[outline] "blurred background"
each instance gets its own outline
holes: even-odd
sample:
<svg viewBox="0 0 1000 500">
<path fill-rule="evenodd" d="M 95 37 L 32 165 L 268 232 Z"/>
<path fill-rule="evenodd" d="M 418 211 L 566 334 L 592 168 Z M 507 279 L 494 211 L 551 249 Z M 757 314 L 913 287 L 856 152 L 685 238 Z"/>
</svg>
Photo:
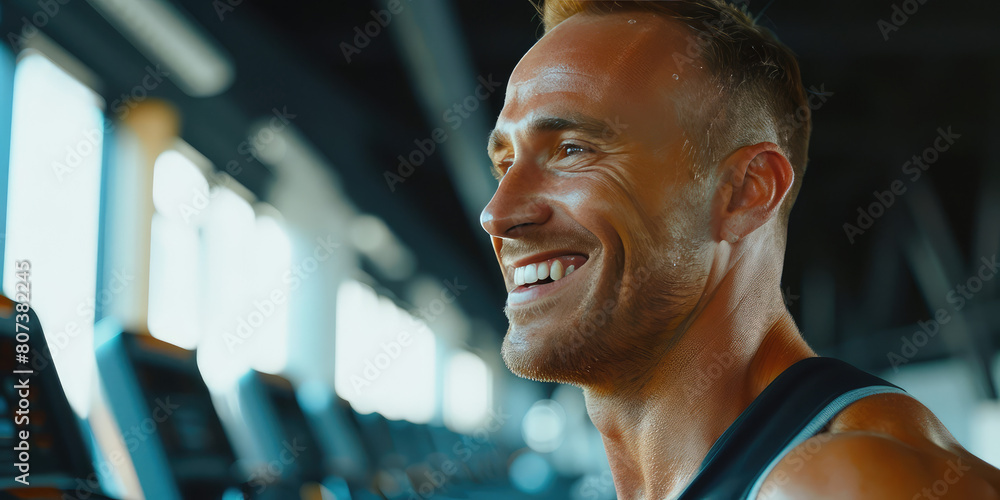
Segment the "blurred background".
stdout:
<svg viewBox="0 0 1000 500">
<path fill-rule="evenodd" d="M 346 2 L 283 2 L 276 0 L 1 0 L 0 5 L 0 211 L 3 294 L 32 305 L 31 340 L 23 339 L 10 303 L 2 303 L 4 397 L 0 433 L 5 463 L 18 464 L 17 405 L 31 403 L 31 486 L 48 486 L 79 498 L 522 498 L 615 498 L 600 437 L 588 419 L 579 388 L 518 380 L 505 368 L 498 352 L 505 329 L 505 287 L 479 215 L 495 189 L 484 142 L 502 106 L 505 84 L 515 64 L 541 34 L 540 21 L 528 0 L 370 0 Z M 814 123 L 808 172 L 791 219 L 782 288 L 787 304 L 810 345 L 822 355 L 836 356 L 897 383 L 933 410 L 967 449 L 1000 467 L 997 250 L 1000 245 L 1000 161 L 994 144 L 1000 133 L 1000 39 L 992 32 L 999 9 L 993 2 L 941 1 L 753 2 L 748 8 L 798 54 Z M 32 395 L 17 394 L 14 371 L 32 366 Z M 31 344 L 30 360 L 13 357 L 18 343 Z M 16 467 L 2 487 L 23 487 Z"/>
</svg>

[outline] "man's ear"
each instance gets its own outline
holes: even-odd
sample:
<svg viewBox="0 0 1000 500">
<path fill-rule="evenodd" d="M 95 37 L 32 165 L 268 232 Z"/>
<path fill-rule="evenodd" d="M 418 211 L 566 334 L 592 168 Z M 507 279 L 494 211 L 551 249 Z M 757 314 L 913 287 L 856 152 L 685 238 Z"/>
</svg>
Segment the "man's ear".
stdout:
<svg viewBox="0 0 1000 500">
<path fill-rule="evenodd" d="M 726 240 L 733 243 L 755 230 L 777 214 L 786 195 L 794 181 L 794 170 L 775 143 L 764 142 L 741 148 L 725 159 L 721 165 L 722 173 L 713 208 L 715 224 L 713 224 L 717 241 Z"/>
</svg>

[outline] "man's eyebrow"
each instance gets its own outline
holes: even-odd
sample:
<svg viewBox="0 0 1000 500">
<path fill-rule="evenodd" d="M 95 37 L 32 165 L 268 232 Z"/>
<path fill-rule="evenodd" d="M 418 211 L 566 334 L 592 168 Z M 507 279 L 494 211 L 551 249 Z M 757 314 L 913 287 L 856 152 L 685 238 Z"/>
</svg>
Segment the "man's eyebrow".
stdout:
<svg viewBox="0 0 1000 500">
<path fill-rule="evenodd" d="M 509 142 L 505 134 L 498 129 L 494 128 L 490 133 L 488 139 L 488 144 L 487 148 L 488 154 L 492 155 L 496 151 L 504 148 L 508 146 Z"/>
<path fill-rule="evenodd" d="M 565 131 L 569 130 L 581 132 L 583 134 L 598 139 L 609 142 L 615 141 L 618 137 L 616 130 L 608 123 L 602 120 L 589 116 L 578 114 L 574 114 L 566 117 L 541 117 L 531 123 L 529 126 L 530 131 L 535 133 L 541 132 Z"/>
<path fill-rule="evenodd" d="M 570 130 L 580 132 L 588 136 L 608 142 L 613 142 L 619 139 L 619 135 L 615 127 L 605 121 L 585 115 L 574 114 L 565 117 L 547 116 L 534 119 L 527 127 L 530 134 L 545 132 L 566 131 Z M 509 141 L 505 133 L 501 132 L 495 128 L 489 135 L 488 151 L 492 153 L 509 145 Z"/>
</svg>

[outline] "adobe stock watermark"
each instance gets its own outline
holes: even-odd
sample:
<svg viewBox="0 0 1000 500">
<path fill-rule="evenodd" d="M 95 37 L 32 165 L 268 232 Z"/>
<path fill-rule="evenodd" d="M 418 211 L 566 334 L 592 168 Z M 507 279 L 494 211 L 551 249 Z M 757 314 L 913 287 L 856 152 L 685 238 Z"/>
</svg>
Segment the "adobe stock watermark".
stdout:
<svg viewBox="0 0 1000 500">
<path fill-rule="evenodd" d="M 235 178 L 241 174 L 244 168 L 243 164 L 249 164 L 257 161 L 255 151 L 259 151 L 275 140 L 280 133 L 298 116 L 290 113 L 284 105 L 280 110 L 276 107 L 272 109 L 272 115 L 266 127 L 262 127 L 255 133 L 239 143 L 236 150 L 243 162 L 235 159 L 227 161 L 224 169 L 229 175 L 216 175 L 216 184 L 221 187 L 227 187 L 231 184 L 237 182 Z M 203 212 L 208 208 L 220 191 L 214 191 L 209 187 L 192 187 L 190 199 L 185 203 L 181 203 L 177 208 L 181 217 L 186 224 L 190 224 Z"/>
<path fill-rule="evenodd" d="M 283 288 L 273 288 L 265 297 L 256 299 L 251 302 L 252 310 L 236 320 L 236 325 L 233 331 L 228 331 L 223 334 L 223 339 L 230 354 L 234 354 L 240 346 L 250 339 L 261 326 L 289 299 Z M 287 285 L 290 292 L 294 292 L 320 268 L 322 264 L 331 258 L 336 250 L 340 248 L 343 244 L 333 241 L 333 236 L 328 234 L 324 237 L 316 237 L 312 253 L 293 264 L 282 275 L 282 282 Z"/>
<path fill-rule="evenodd" d="M 40 28 L 47 26 L 52 19 L 59 14 L 62 6 L 68 4 L 71 0 L 40 0 L 35 3 L 38 5 L 38 10 L 29 17 L 25 16 L 21 16 L 21 28 L 19 33 L 11 31 L 7 33 L 7 39 L 13 49 L 14 53 L 18 53 L 22 50 L 29 44 L 30 40 L 38 34 Z"/>
<path fill-rule="evenodd" d="M 124 270 L 113 270 L 107 283 L 98 294 L 89 296 L 78 303 L 75 309 L 77 316 L 75 320 L 68 321 L 62 329 L 46 332 L 47 344 L 49 348 L 47 356 L 40 354 L 40 351 L 34 350 L 31 363 L 32 367 L 35 371 L 42 371 L 49 367 L 53 360 L 83 333 L 82 327 L 87 324 L 93 324 L 97 306 L 106 307 L 112 303 L 115 298 L 127 292 L 135 280 L 135 276 Z"/>
<path fill-rule="evenodd" d="M 399 332 L 394 340 L 380 343 L 380 352 L 371 357 L 366 358 L 363 363 L 364 367 L 360 376 L 356 373 L 351 375 L 349 379 L 356 394 L 360 394 L 363 389 L 372 385 L 403 353 L 404 349 L 412 345 L 413 337 L 409 329 Z M 414 333 L 429 331 L 429 326 L 444 312 L 446 307 L 457 299 L 469 286 L 460 285 L 456 277 L 452 280 L 442 280 L 444 286 L 440 292 L 440 296 L 433 299 L 426 307 L 417 309 L 414 313 L 422 322 L 410 318 L 410 327 L 415 328 Z"/>
<path fill-rule="evenodd" d="M 900 336 L 901 344 L 899 352 L 887 352 L 887 359 L 894 372 L 898 373 L 900 366 L 906 364 L 915 357 L 919 349 L 924 346 L 941 331 L 941 327 L 952 320 L 949 311 L 944 308 L 939 308 L 934 312 L 934 317 L 926 321 L 918 321 L 919 329 L 908 336 Z M 947 292 L 945 296 L 946 300 L 956 312 L 960 311 L 966 306 L 967 302 L 971 300 L 982 290 L 984 283 L 993 279 L 1000 270 L 1000 264 L 995 253 L 990 260 L 982 256 L 980 268 L 963 283 L 957 285 Z"/>
<path fill-rule="evenodd" d="M 890 34 L 897 31 L 909 20 L 910 16 L 916 14 L 920 7 L 925 4 L 928 0 L 905 0 L 899 5 L 894 3 L 891 7 L 892 12 L 887 21 L 880 18 L 876 24 L 885 42 L 888 41 Z"/>
<path fill-rule="evenodd" d="M 244 163 L 249 164 L 256 162 L 258 158 L 254 151 L 260 151 L 275 140 L 278 136 L 297 116 L 289 111 L 286 106 L 282 106 L 280 110 L 276 107 L 272 108 L 270 118 L 266 127 L 262 127 L 254 134 L 239 143 L 236 148 Z M 243 167 L 240 162 L 234 159 L 227 162 L 223 169 L 230 175 L 234 177 L 238 176 L 242 173 Z"/>
<path fill-rule="evenodd" d="M 129 453 L 133 453 L 157 431 L 158 427 L 173 415 L 182 405 L 170 403 L 170 397 L 161 399 L 157 398 L 150 417 L 146 417 L 137 424 L 127 429 L 122 429 L 121 442 Z M 91 472 L 84 478 L 76 478 L 77 487 L 73 491 L 75 499 L 86 499 L 102 492 L 99 477 L 112 482 L 116 480 L 115 470 L 126 464 L 131 465 L 127 460 L 126 455 L 116 450 L 107 455 L 107 460 L 98 463 L 96 472 Z M 60 498 L 69 498 L 66 493 Z"/>
<path fill-rule="evenodd" d="M 613 475 L 609 469 L 599 474 L 589 474 L 583 477 L 578 490 L 579 498 L 586 500 L 598 500 L 604 498 L 615 498 L 615 488 Z"/>
<path fill-rule="evenodd" d="M 480 448 L 490 441 L 490 436 L 499 431 L 512 416 L 504 413 L 502 407 L 498 407 L 496 411 L 490 409 L 487 421 L 473 432 L 468 442 L 460 440 L 454 443 L 451 449 L 451 455 L 440 462 L 437 467 L 425 472 L 423 480 L 414 485 L 415 490 L 406 500 L 422 500 L 430 498 L 459 472 L 461 464 L 469 462 Z"/>
<path fill-rule="evenodd" d="M 116 128 L 116 121 L 105 117 L 102 128 L 93 128 L 85 132 L 80 140 L 75 144 L 66 148 L 66 153 L 62 162 L 57 161 L 53 163 L 52 168 L 58 181 L 62 182 L 80 167 L 84 158 L 96 151 L 99 155 L 103 137 L 112 134 Z M 109 104 L 109 110 L 114 116 L 116 120 L 124 120 L 134 108 L 149 97 L 149 93 L 153 91 L 170 75 L 158 65 L 145 67 L 145 75 L 127 92 L 123 93 Z"/>
<path fill-rule="evenodd" d="M 155 401 L 156 405 L 151 412 L 151 416 L 145 418 L 122 433 L 122 441 L 130 452 L 133 452 L 153 434 L 155 433 L 159 425 L 165 422 L 175 411 L 182 406 L 170 403 L 170 397 L 168 396 L 162 399 L 158 398 Z"/>
<path fill-rule="evenodd" d="M 225 20 L 226 15 L 236 10 L 234 9 L 243 3 L 243 0 L 213 0 L 212 6 L 220 22 Z"/>
<path fill-rule="evenodd" d="M 572 336 L 570 350 L 563 352 L 573 352 L 583 346 L 587 339 L 595 337 L 599 332 L 610 320 L 613 313 L 619 304 L 617 297 L 622 297 L 622 289 L 633 292 L 637 292 L 640 285 L 648 280 L 653 275 L 646 267 L 641 267 L 636 270 L 634 279 L 626 284 L 623 279 L 617 280 L 613 288 L 614 297 L 605 300 L 600 309 L 590 311 L 581 318 L 582 324 L 579 331 Z M 506 307 L 504 312 L 508 312 Z"/>
<path fill-rule="evenodd" d="M 796 294 L 792 292 L 790 286 L 786 286 L 784 290 L 779 290 L 782 296 L 783 303 L 786 307 L 790 307 L 790 306 L 800 299 L 800 295 Z"/>
<path fill-rule="evenodd" d="M 412 141 L 416 147 L 407 154 L 396 156 L 399 162 L 395 171 L 385 170 L 383 175 L 388 187 L 391 192 L 395 192 L 396 185 L 404 182 L 437 150 L 438 146 L 448 140 L 449 136 L 447 131 L 441 126 L 431 131 L 428 137 Z M 485 77 L 481 76 L 477 77 L 478 84 L 473 93 L 454 103 L 442 113 L 442 121 L 449 125 L 452 131 L 456 130 L 476 111 L 480 108 L 482 102 L 487 100 L 497 89 L 503 86 L 502 82 L 494 81 L 491 73 Z"/>
<path fill-rule="evenodd" d="M 709 45 L 712 38 L 722 35 L 724 36 L 723 30 L 726 26 L 734 23 L 736 18 L 727 11 L 722 11 L 722 19 L 707 20 L 702 22 L 704 30 L 699 30 L 698 35 L 690 34 L 686 37 L 687 42 L 683 52 L 675 51 L 672 55 L 672 59 L 678 69 L 678 74 L 674 74 L 674 79 L 679 79 L 686 66 L 693 66 L 699 69 L 703 66 L 696 61 L 701 61 L 702 55 Z M 746 5 L 750 0 L 737 0 L 732 3 L 741 7 Z"/>
<path fill-rule="evenodd" d="M 842 226 L 851 245 L 855 242 L 856 237 L 861 236 L 874 225 L 876 219 L 881 218 L 897 199 L 908 191 L 903 179 L 896 179 L 890 183 L 889 189 L 882 191 L 873 191 L 873 196 L 875 200 L 866 207 L 857 207 L 858 216 L 855 224 L 846 221 Z M 962 135 L 953 132 L 949 125 L 946 129 L 939 127 L 937 130 L 938 134 L 933 141 L 932 146 L 927 147 L 921 154 L 913 156 L 901 166 L 901 174 L 908 174 L 910 184 L 918 181 L 931 166 L 939 160 L 941 154 L 949 150 Z"/>
<path fill-rule="evenodd" d="M 799 473 L 812 458 L 819 454 L 825 444 L 833 439 L 833 434 L 826 432 L 820 432 L 798 445 L 782 458 L 782 467 L 772 472 L 762 486 L 757 498 L 761 500 L 767 500 L 773 498 L 784 498 L 784 494 L 779 490 L 790 481 L 793 475 Z M 786 468 L 790 468 L 791 475 Z"/>
<path fill-rule="evenodd" d="M 725 32 L 726 27 L 736 22 L 736 18 L 727 11 L 721 13 L 721 19 L 707 20 L 702 22 L 702 27 L 697 34 L 688 34 L 683 51 L 674 51 L 672 57 L 678 72 L 672 76 L 678 81 L 688 66 L 703 69 L 703 55 L 715 37 L 730 37 Z M 806 104 L 798 107 L 794 112 L 779 118 L 777 129 L 779 137 L 784 136 L 802 127 L 809 120 L 812 111 L 818 110 L 835 93 L 826 91 L 822 83 L 818 89 L 814 86 L 810 86 L 806 91 Z M 749 4 L 749 0 L 736 0 L 732 2 L 738 7 L 744 7 Z"/>
<path fill-rule="evenodd" d="M 341 42 L 339 47 L 347 63 L 352 63 L 352 57 L 358 55 L 365 48 L 388 27 L 394 16 L 400 14 L 411 0 L 406 0 L 405 3 L 400 0 L 389 0 L 386 5 L 386 9 L 374 10 L 369 11 L 372 19 L 363 25 L 354 27 L 354 33 L 353 44 L 345 42 Z"/>
<path fill-rule="evenodd" d="M 255 488 L 255 494 L 261 494 L 270 485 L 276 483 L 283 475 L 286 467 L 294 464 L 302 453 L 309 448 L 298 444 L 297 439 L 293 438 L 291 444 L 286 440 L 282 440 L 282 449 L 278 457 L 265 464 L 263 464 L 252 472 L 249 477 L 248 484 L 251 488 Z"/>
<path fill-rule="evenodd" d="M 190 190 L 191 196 L 187 202 L 179 204 L 177 208 L 182 219 L 185 224 L 191 224 L 197 220 L 199 215 L 211 205 L 211 203 L 218 195 L 222 191 L 218 190 L 213 190 L 211 186 L 192 186 Z M 217 175 L 215 178 L 219 187 L 226 188 L 230 188 L 230 184 L 236 182 L 231 176 Z M 238 168 L 242 172 L 242 165 Z"/>
<path fill-rule="evenodd" d="M 777 127 L 778 137 L 787 137 L 793 132 L 803 127 L 810 120 L 812 112 L 816 111 L 822 107 L 834 93 L 825 89 L 825 84 L 820 84 L 819 88 L 812 84 L 806 91 L 806 103 L 797 107 L 794 113 L 787 114 L 779 120 Z"/>
<path fill-rule="evenodd" d="M 690 397 L 695 397 L 708 389 L 734 365 L 735 361 L 735 356 L 729 351 L 722 352 L 713 352 L 712 355 L 713 360 L 709 363 L 701 368 L 693 379 L 688 381 L 683 388 L 683 392 Z"/>
<path fill-rule="evenodd" d="M 947 468 L 941 478 L 936 480 L 927 487 L 922 488 L 920 492 L 913 495 L 910 500 L 918 500 L 922 499 L 933 500 L 938 500 L 949 492 L 952 486 L 958 483 L 966 473 L 972 469 L 971 466 L 963 464 L 962 457 L 955 460 L 946 460 Z"/>
</svg>

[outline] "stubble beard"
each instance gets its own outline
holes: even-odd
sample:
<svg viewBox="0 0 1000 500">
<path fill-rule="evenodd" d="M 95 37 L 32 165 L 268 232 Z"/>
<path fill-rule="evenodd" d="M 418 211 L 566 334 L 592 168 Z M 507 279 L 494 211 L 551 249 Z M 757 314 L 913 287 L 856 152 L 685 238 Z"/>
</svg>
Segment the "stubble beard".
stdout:
<svg viewBox="0 0 1000 500">
<path fill-rule="evenodd" d="M 584 387 L 593 386 L 613 386 L 640 378 L 661 358 L 676 340 L 676 331 L 670 325 L 676 325 L 691 303 L 697 300 L 697 283 L 703 283 L 705 278 L 695 271 L 695 252 L 683 249 L 670 254 L 682 254 L 639 264 L 625 274 L 625 278 L 618 276 L 610 283 L 600 282 L 568 316 L 564 325 L 549 327 L 549 331 L 534 332 L 532 342 L 515 344 L 511 339 L 514 328 L 531 318 L 539 317 L 537 312 L 515 313 L 506 310 L 511 325 L 503 342 L 502 355 L 507 366 L 514 374 L 531 380 L 562 383 Z M 678 261 L 685 262 L 685 266 L 674 266 Z"/>
</svg>

